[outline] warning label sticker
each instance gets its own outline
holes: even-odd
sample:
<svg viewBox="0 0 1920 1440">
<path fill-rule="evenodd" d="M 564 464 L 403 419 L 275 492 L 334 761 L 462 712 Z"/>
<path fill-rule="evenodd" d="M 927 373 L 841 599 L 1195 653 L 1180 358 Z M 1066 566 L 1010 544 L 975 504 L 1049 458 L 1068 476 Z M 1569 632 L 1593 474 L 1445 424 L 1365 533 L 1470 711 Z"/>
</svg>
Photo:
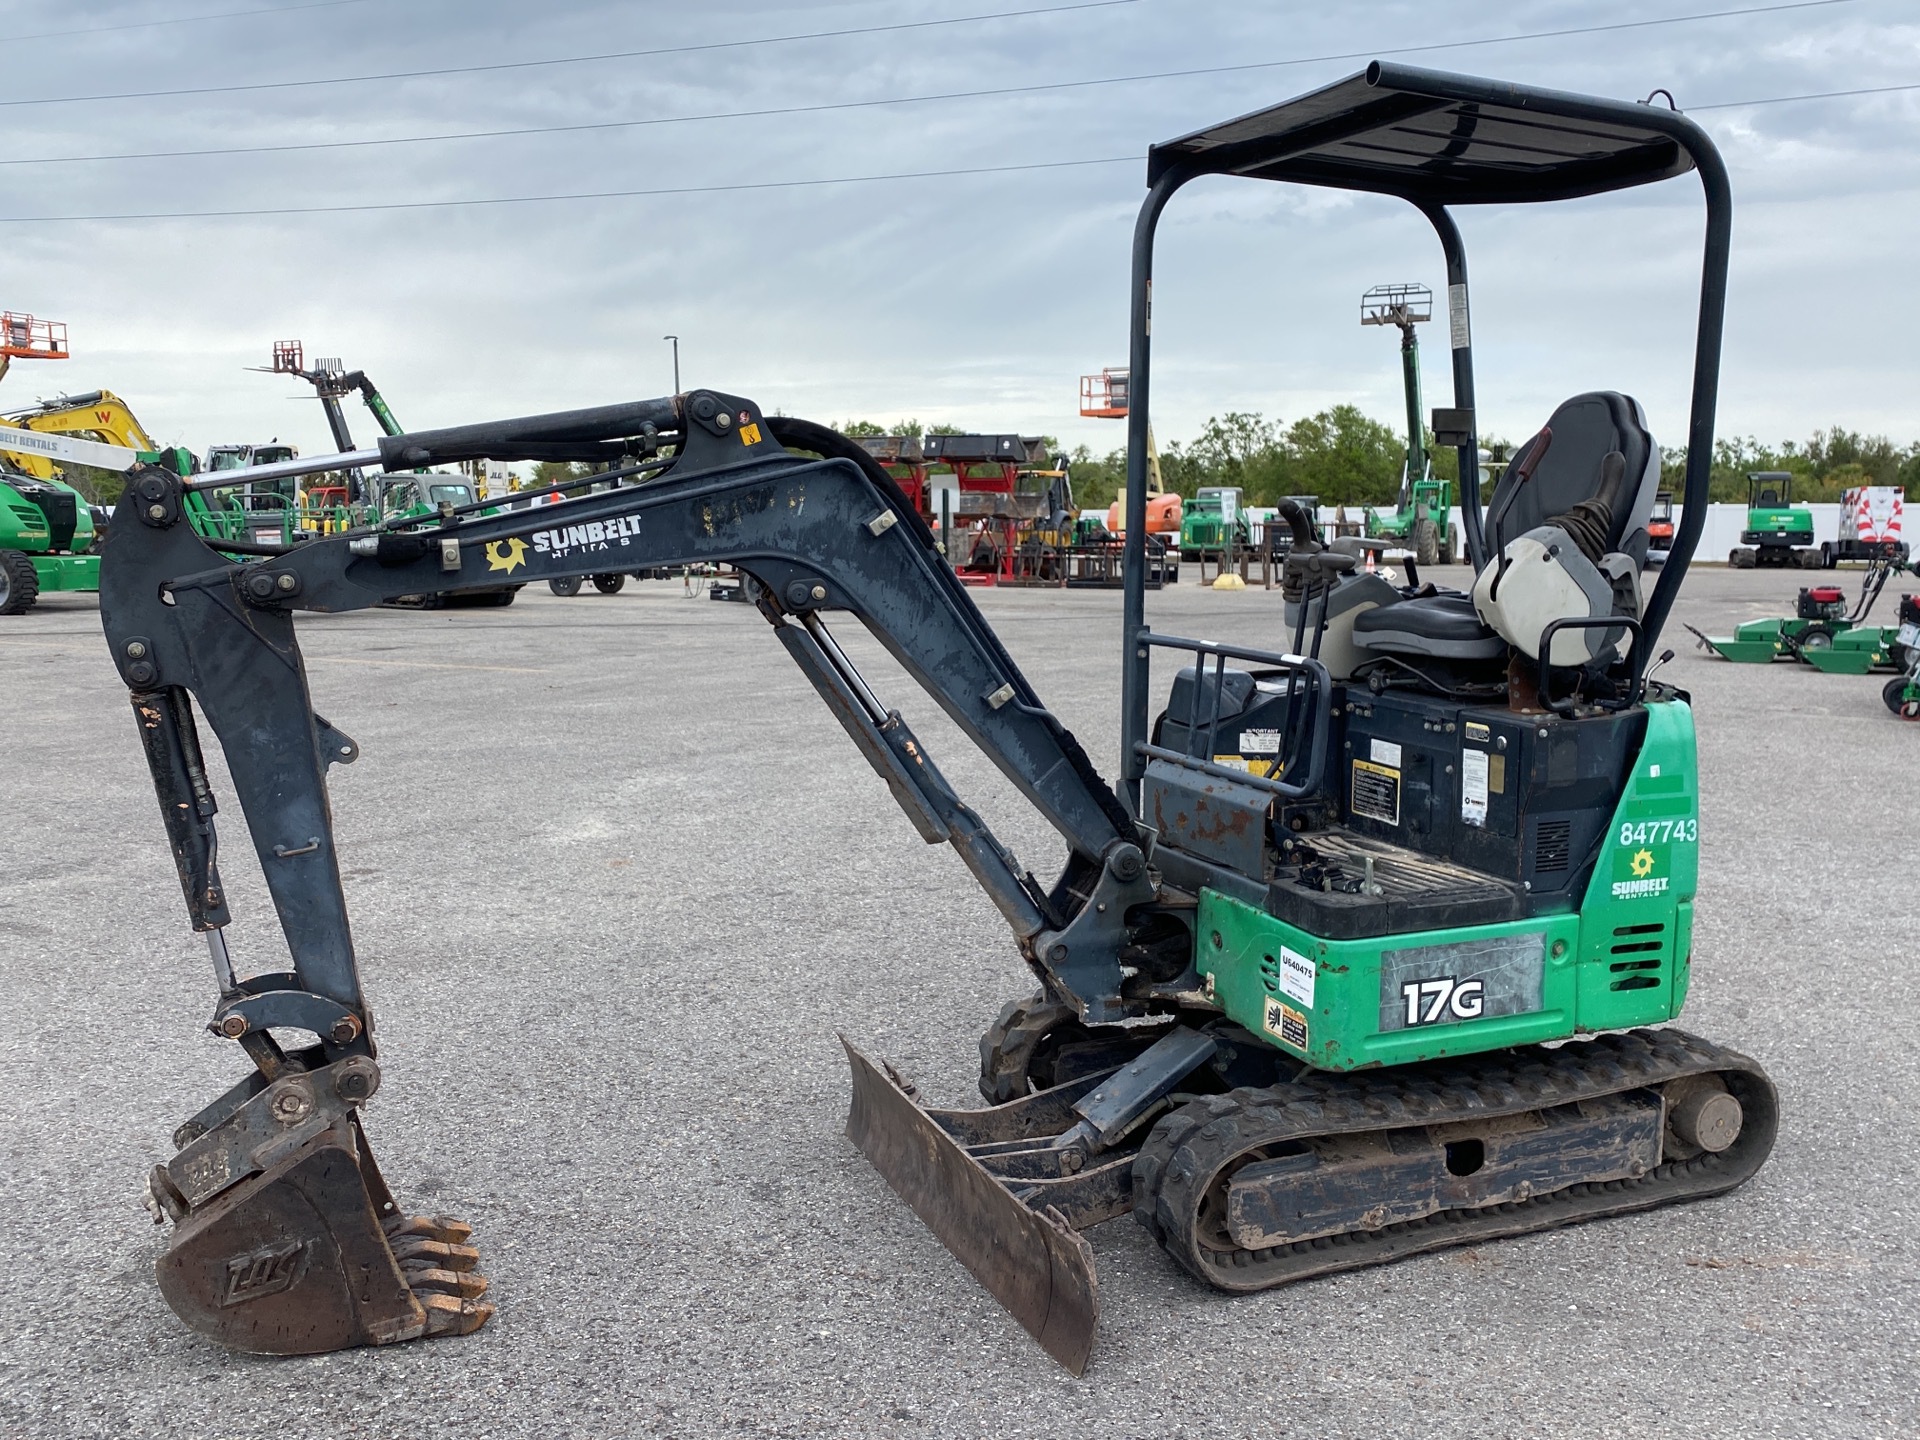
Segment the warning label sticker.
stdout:
<svg viewBox="0 0 1920 1440">
<path fill-rule="evenodd" d="M 1485 827 L 1488 815 L 1489 777 L 1489 755 L 1487 751 L 1467 747 L 1462 753 L 1462 767 L 1461 814 L 1463 822 L 1473 827 Z"/>
<path fill-rule="evenodd" d="M 1353 814 L 1396 826 L 1400 823 L 1401 772 L 1395 768 L 1355 759 L 1352 763 L 1350 808 Z"/>
<path fill-rule="evenodd" d="M 1268 998 L 1265 1004 L 1263 1028 L 1284 1044 L 1304 1051 L 1309 1048 L 1309 1025 L 1307 1016 L 1276 999 Z"/>
<path fill-rule="evenodd" d="M 1261 754 L 1271 755 L 1279 752 L 1281 735 L 1279 729 L 1248 729 L 1241 732 L 1239 743 L 1241 753 L 1246 755 Z"/>
</svg>

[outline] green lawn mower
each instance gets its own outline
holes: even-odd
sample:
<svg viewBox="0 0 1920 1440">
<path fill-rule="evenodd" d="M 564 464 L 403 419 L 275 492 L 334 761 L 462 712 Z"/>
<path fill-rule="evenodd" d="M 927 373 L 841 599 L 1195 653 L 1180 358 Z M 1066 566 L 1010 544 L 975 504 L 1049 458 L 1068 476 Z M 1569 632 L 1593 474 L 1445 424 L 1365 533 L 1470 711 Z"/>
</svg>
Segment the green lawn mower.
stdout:
<svg viewBox="0 0 1920 1440">
<path fill-rule="evenodd" d="M 1739 625 L 1731 637 L 1711 637 L 1688 625 L 1699 644 L 1728 660 L 1738 663 L 1767 663 L 1783 658 L 1801 661 L 1825 673 L 1860 675 L 1887 669 L 1904 670 L 1916 643 L 1914 626 L 1880 627 L 1865 622 L 1890 577 L 1911 567 L 1890 552 L 1874 559 L 1864 577 L 1860 598 L 1850 611 L 1842 588 L 1829 584 L 1801 588 L 1793 617 L 1759 619 Z M 1902 602 L 1902 621 L 1906 622 L 1909 596 Z"/>
<path fill-rule="evenodd" d="M 1920 595 L 1909 594 L 1902 597 L 1893 647 L 1894 662 L 1902 671 L 1887 682 L 1883 689 L 1883 700 L 1892 713 L 1905 720 L 1920 720 Z"/>
</svg>

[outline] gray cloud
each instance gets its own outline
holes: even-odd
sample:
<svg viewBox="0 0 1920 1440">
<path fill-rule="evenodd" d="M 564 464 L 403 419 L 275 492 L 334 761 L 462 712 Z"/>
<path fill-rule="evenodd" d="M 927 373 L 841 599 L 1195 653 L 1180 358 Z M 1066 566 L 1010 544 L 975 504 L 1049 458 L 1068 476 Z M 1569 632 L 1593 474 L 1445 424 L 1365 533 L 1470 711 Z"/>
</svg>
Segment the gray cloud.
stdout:
<svg viewBox="0 0 1920 1440">
<path fill-rule="evenodd" d="M 407 424 L 418 427 L 666 392 L 671 382 L 664 332 L 681 334 L 684 376 L 825 421 L 906 416 L 1118 445 L 1120 427 L 1076 418 L 1076 375 L 1125 359 L 1127 253 L 1142 163 L 1020 173 L 549 204 L 280 217 L 0 226 L 0 304 L 69 322 L 76 359 L 17 369 L 0 387 L 0 406 L 65 389 L 114 388 L 169 442 L 283 438 L 326 449 L 318 408 L 280 380 L 243 373 L 285 337 L 369 369 Z M 1213 66 L 1684 14 L 1731 4 L 1250 4 L 1219 0 L 1146 0 L 1106 9 L 648 59 L 367 84 L 7 109 L 0 158 L 372 138 L 794 106 Z M 329 151 L 0 168 L 0 216 L 298 207 L 714 185 L 1124 156 L 1204 123 L 1282 100 L 1360 68 L 1342 61 L 1011 96 L 592 132 Z M 1903 280 L 1915 225 L 1918 92 L 1696 113 L 1725 150 L 1736 188 L 1736 250 L 1721 430 L 1780 439 L 1829 423 L 1920 436 Z M 1163 224 L 1156 304 L 1157 431 L 1169 439 L 1230 408 L 1295 417 L 1343 399 L 1392 418 L 1399 384 L 1390 339 L 1356 324 L 1359 292 L 1379 280 L 1443 281 L 1425 223 L 1394 202 L 1216 180 L 1186 191 Z M 202 86 L 532 59 L 1017 9 L 1021 1 L 700 5 L 382 1 L 13 44 L 11 98 Z M 1700 225 L 1698 185 L 1686 179 L 1623 197 L 1463 216 L 1473 258 L 1482 408 L 1493 431 L 1524 434 L 1565 394 L 1600 384 L 1638 393 L 1662 438 L 1677 443 L 1683 427 Z M 1413 55 L 1414 62 L 1626 98 L 1666 85 L 1684 106 L 1920 81 L 1920 28 L 1894 0 L 1854 0 L 1821 8 Z M 25 4 L 9 26 L 22 34 L 194 14 L 190 0 L 112 5 Z M 1435 343 L 1426 372 L 1436 399 L 1445 372 Z"/>
</svg>

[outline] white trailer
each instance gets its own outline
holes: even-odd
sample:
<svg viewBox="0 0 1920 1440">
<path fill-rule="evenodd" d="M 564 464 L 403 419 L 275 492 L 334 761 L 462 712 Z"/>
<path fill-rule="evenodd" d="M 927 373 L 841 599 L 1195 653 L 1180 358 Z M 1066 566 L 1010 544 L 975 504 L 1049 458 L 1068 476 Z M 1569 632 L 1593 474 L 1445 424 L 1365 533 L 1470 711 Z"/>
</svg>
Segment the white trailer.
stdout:
<svg viewBox="0 0 1920 1440">
<path fill-rule="evenodd" d="M 1865 561 L 1891 553 L 1903 561 L 1910 552 L 1902 534 L 1904 490 L 1896 486 L 1860 486 L 1844 491 L 1839 518 L 1839 537 L 1837 542 L 1823 542 L 1820 548 L 1825 568 L 1833 568 L 1842 561 Z"/>
</svg>

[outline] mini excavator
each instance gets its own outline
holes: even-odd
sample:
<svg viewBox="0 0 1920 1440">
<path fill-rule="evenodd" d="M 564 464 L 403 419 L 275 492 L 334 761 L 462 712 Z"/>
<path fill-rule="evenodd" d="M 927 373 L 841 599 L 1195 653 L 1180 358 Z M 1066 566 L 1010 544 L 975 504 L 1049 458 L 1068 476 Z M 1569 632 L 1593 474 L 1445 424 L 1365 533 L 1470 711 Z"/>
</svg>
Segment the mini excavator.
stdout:
<svg viewBox="0 0 1920 1440">
<path fill-rule="evenodd" d="M 305 1353 L 475 1331 L 491 1313 L 465 1224 L 403 1209 L 375 1166 L 360 1116 L 381 1082 L 329 817 L 327 772 L 359 747 L 312 708 L 293 616 L 373 606 L 399 595 L 671 565 L 737 565 L 761 615 L 928 843 L 949 843 L 1006 920 L 1038 993 L 1010 1004 L 981 1040 L 983 1109 L 925 1109 L 908 1082 L 851 1046 L 850 1137 L 931 1229 L 1053 1357 L 1077 1374 L 1088 1364 L 1099 1311 L 1089 1227 L 1131 1211 L 1179 1266 L 1221 1291 L 1248 1292 L 1436 1250 L 1726 1194 L 1764 1163 L 1778 1125 L 1775 1089 L 1756 1061 L 1671 1027 L 1688 993 L 1700 833 L 1693 712 L 1650 663 L 1706 515 L 1730 228 L 1727 176 L 1706 134 L 1678 112 L 1381 63 L 1330 88 L 1154 147 L 1134 247 L 1120 772 L 1111 784 L 1021 674 L 896 486 L 855 440 L 718 391 L 381 438 L 376 449 L 291 465 L 400 471 L 482 458 L 591 461 L 598 489 L 528 513 L 453 506 L 296 544 L 209 547 L 183 519 L 188 496 L 232 481 L 136 468 L 105 544 L 102 620 L 149 761 L 192 926 L 206 937 L 220 994 L 209 1023 L 250 1061 L 245 1077 L 183 1125 L 147 1185 L 155 1220 L 175 1226 L 157 1278 L 186 1324 L 243 1351 Z M 1476 486 L 1462 494 L 1473 587 L 1458 593 L 1365 572 L 1355 549 L 1321 546 L 1297 508 L 1285 571 L 1285 633 L 1264 649 L 1155 632 L 1144 618 L 1150 282 L 1156 221 L 1181 186 L 1211 174 L 1340 187 L 1407 199 L 1437 233 L 1447 263 L 1454 401 L 1433 427 L 1470 476 L 1477 460 L 1465 253 L 1452 207 L 1572 199 L 1695 173 L 1703 182 L 1707 212 L 1683 517 L 1657 584 L 1641 585 L 1661 458 L 1639 403 L 1609 390 L 1569 398 L 1514 456 L 1483 513 Z M 862 623 L 1063 838 L 1066 860 L 1050 882 L 1021 866 L 949 784 L 904 718 L 859 674 L 828 628 L 841 615 Z M 220 743 L 291 953 L 286 967 L 248 974 L 232 955 L 195 704 Z M 1164 710 L 1148 720 L 1154 658 L 1174 669 Z"/>
</svg>

